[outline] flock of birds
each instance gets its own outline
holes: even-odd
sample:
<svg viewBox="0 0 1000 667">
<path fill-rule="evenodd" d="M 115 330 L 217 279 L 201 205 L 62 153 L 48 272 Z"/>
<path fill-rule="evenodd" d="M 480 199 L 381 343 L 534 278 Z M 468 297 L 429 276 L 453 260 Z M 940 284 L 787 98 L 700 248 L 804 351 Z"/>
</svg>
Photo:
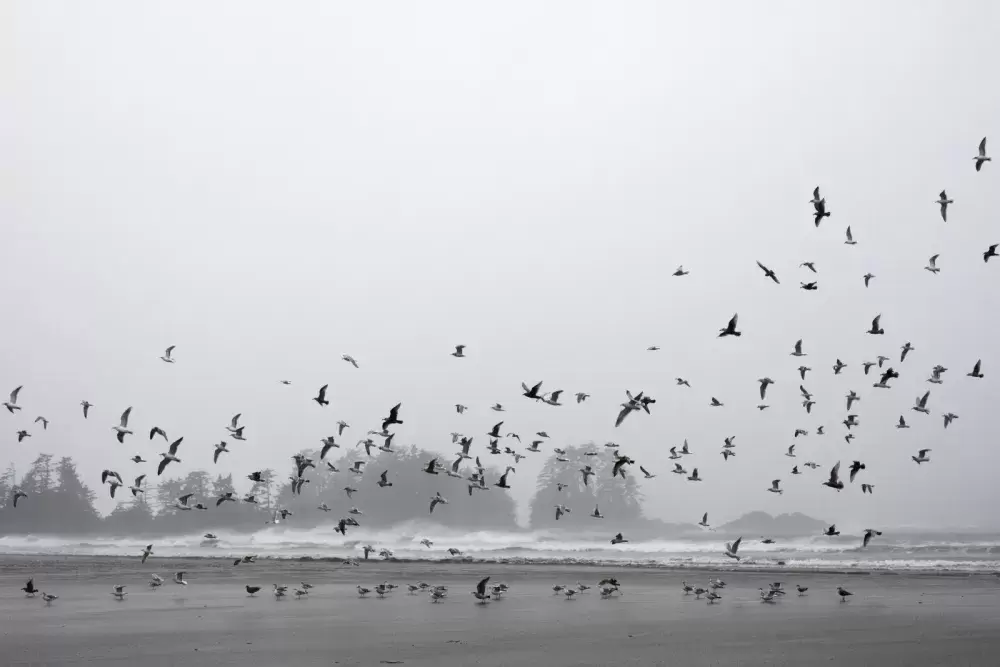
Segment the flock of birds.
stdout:
<svg viewBox="0 0 1000 667">
<path fill-rule="evenodd" d="M 423 466 L 425 474 L 446 476 L 462 480 L 469 495 L 494 488 L 509 489 L 509 476 L 517 470 L 510 464 L 491 486 L 486 480 L 486 468 L 472 451 L 473 437 L 457 432 L 450 435 L 459 448 L 451 465 L 444 465 L 436 456 Z M 503 431 L 503 419 L 487 432 L 489 454 L 511 456 L 515 464 L 530 453 L 537 453 L 549 437 L 545 431 L 538 431 L 522 453 L 513 448 L 513 441 L 521 442 L 519 433 Z M 377 429 L 370 430 L 357 444 L 370 457 L 373 451 L 392 453 L 393 427 L 403 424 L 401 402 L 391 407 Z M 626 390 L 626 400 L 620 404 L 615 421 L 616 428 L 632 415 L 649 414 L 657 400 L 643 391 L 634 394 Z M 148 432 L 151 441 L 160 436 L 168 446 L 161 454 L 155 473 L 161 476 L 171 463 L 180 462 L 184 437 L 171 440 L 163 428 L 153 425 Z M 101 483 L 108 486 L 111 498 L 123 487 L 136 496 L 145 493 L 147 473 L 135 476 L 130 485 L 118 471 L 108 467 L 101 473 Z M 859 363 L 866 377 L 877 366 L 878 379 L 872 386 L 878 389 L 891 389 L 890 382 L 901 377 L 886 355 Z M 541 380 L 531 385 L 521 383 L 523 398 L 551 406 L 562 406 L 563 389 L 543 392 Z M 332 450 L 341 448 L 340 439 L 351 424 L 338 420 L 336 434 L 324 437 L 318 459 L 329 472 L 340 472 L 326 457 Z M 293 493 L 300 494 L 310 469 L 317 470 L 317 461 L 301 454 L 294 455 L 295 472 L 289 479 Z M 611 441 L 605 445 L 612 457 L 611 476 L 625 478 L 627 470 L 637 462 Z M 853 390 L 846 394 L 845 442 L 854 439 L 852 429 L 861 425 L 852 409 L 863 397 Z M 111 429 L 120 444 L 134 434 L 129 425 L 133 407 L 127 407 Z M 804 411 L 809 415 L 816 402 L 813 395 L 805 386 L 806 376 L 813 369 L 803 364 L 796 369 L 802 383 L 799 387 Z M 832 215 L 817 186 L 811 200 L 815 226 Z M 845 489 L 840 460 L 830 467 L 823 485 L 839 492 Z M 208 510 L 208 498 L 192 503 L 193 493 L 180 496 L 173 505 L 177 511 Z M 242 415 L 237 413 L 224 428 L 232 441 L 246 441 L 245 426 L 240 423 Z M 359 525 L 355 517 L 364 513 L 355 506 L 337 522 L 335 530 L 345 536 L 349 527 Z M 240 498 L 232 491 L 214 498 L 216 508 L 226 503 L 259 503 L 251 493 Z M 718 338 L 740 338 L 738 314 L 734 314 L 718 332 Z M 924 415 L 930 415 L 930 389 L 917 396 L 911 410 Z M 19 400 L 22 387 L 17 386 L 2 405 L 12 414 L 23 411 Z M 689 471 L 678 461 L 671 472 L 694 482 L 703 481 L 696 466 Z M 767 390 L 775 381 L 768 377 L 758 378 L 761 411 L 768 409 Z M 945 221 L 953 201 L 943 189 L 935 202 L 940 208 L 941 219 Z M 866 333 L 873 336 L 885 335 L 881 313 L 874 316 Z M 734 437 L 726 437 L 720 453 L 726 462 L 736 455 Z M 670 447 L 670 460 L 679 461 L 692 453 L 686 440 L 681 447 Z M 977 173 L 989 161 L 984 138 L 974 159 Z M 926 381 L 934 385 L 942 385 L 947 368 L 937 364 Z M 367 459 L 359 459 L 348 469 L 360 482 L 366 475 Z M 232 453 L 224 439 L 211 449 L 213 463 L 218 464 L 222 455 Z M 428 502 L 429 514 L 450 502 L 439 490 Z M 479 583 L 474 594 L 483 603 L 498 590 L 487 591 L 488 576 Z M 739 561 L 742 537 L 726 544 L 725 555 Z M 326 396 L 329 385 L 322 385 L 312 399 L 321 410 L 330 404 Z M 850 484 L 868 465 L 856 459 L 850 464 L 848 480 Z M 394 486 L 387 469 L 377 474 L 375 485 L 382 489 Z M 982 360 L 975 360 L 966 376 L 977 380 L 984 378 Z M 756 261 L 765 279 L 781 284 L 777 273 L 760 261 Z M 799 359 L 808 356 L 802 339 L 795 342 L 789 355 Z M 917 464 L 929 463 L 930 448 L 923 448 L 910 458 Z M 584 486 L 596 472 L 590 464 L 577 470 Z M 929 258 L 926 270 L 936 275 L 941 271 L 938 253 Z M 902 365 L 915 348 L 908 340 L 901 348 L 898 364 Z M 175 346 L 168 347 L 160 358 L 166 364 L 176 364 Z M 766 491 L 783 495 L 782 478 L 771 480 Z M 19 486 L 13 489 L 13 507 L 29 497 Z M 272 521 L 286 520 L 293 514 L 286 509 L 275 509 Z M 996 243 L 981 254 L 985 263 L 998 256 Z M 941 413 L 945 429 L 960 417 L 952 412 Z M 560 503 L 554 509 L 557 521 L 573 510 Z M 83 419 L 87 419 L 95 406 L 85 399 L 81 403 Z M 866 529 L 862 546 L 867 546 L 873 536 L 882 535 L 878 530 Z M 466 357 L 466 345 L 457 345 L 451 356 L 461 359 Z M 553 448 L 558 463 L 569 463 L 565 450 Z M 264 482 L 263 471 L 255 471 L 246 476 L 251 482 Z M 848 365 L 838 358 L 831 368 L 839 376 Z M 771 601 L 783 591 L 760 591 L 764 601 Z M 18 443 L 32 436 L 26 427 L 17 431 Z M 629 542 L 620 531 L 610 541 L 612 545 Z M 355 368 L 361 368 L 357 360 L 346 354 L 341 359 Z M 803 290 L 817 290 L 816 280 L 800 283 Z M 33 421 L 46 430 L 50 420 L 40 415 Z M 575 401 L 582 404 L 591 396 L 585 392 L 576 392 Z M 360 490 L 352 485 L 342 489 L 349 499 Z M 874 493 L 874 483 L 861 483 L 862 493 Z M 641 464 L 638 468 L 646 480 L 656 477 Z M 800 266 L 817 275 L 814 262 L 803 262 Z M 797 458 L 795 443 L 784 453 L 787 458 Z M 848 225 L 845 244 L 857 244 Z M 807 460 L 801 467 L 816 470 L 821 464 Z M 911 428 L 902 414 L 895 428 Z M 139 454 L 129 459 L 136 465 L 148 462 Z M 794 439 L 810 434 L 806 429 L 795 429 Z M 862 277 L 867 288 L 875 276 L 869 272 Z M 677 377 L 676 385 L 691 388 L 687 379 Z M 498 402 L 489 408 L 499 414 L 506 409 Z M 672 275 L 682 277 L 690 273 L 681 266 Z M 456 403 L 455 410 L 461 416 L 469 407 Z M 840 535 L 833 524 L 824 534 L 829 536 Z M 789 473 L 794 476 L 805 474 L 796 464 Z M 723 408 L 724 404 L 714 396 L 709 405 Z M 598 505 L 589 516 L 603 519 Z M 152 553 L 152 544 L 142 554 L 143 563 Z M 707 512 L 698 525 L 709 528 Z M 463 464 L 473 461 L 471 471 L 462 471 Z M 317 510 L 328 512 L 332 509 L 324 502 Z M 174 582 L 184 585 L 183 573 L 179 573 Z M 294 593 L 305 595 L 308 590 L 305 586 Z M 114 593 L 123 599 L 123 586 Z M 560 492 L 566 485 L 565 481 L 558 482 Z M 291 385 L 290 380 L 280 380 L 281 385 Z M 25 591 L 33 594 L 31 581 Z M 823 425 L 815 433 L 823 436 Z M 274 594 L 285 593 L 277 586 Z M 651 346 L 647 349 L 654 352 L 660 348 Z M 841 588 L 841 596 L 851 595 Z M 587 456 L 600 456 L 596 450 Z M 361 595 L 371 591 L 359 589 Z M 429 548 L 433 543 L 422 541 Z"/>
<path fill-rule="evenodd" d="M 500 600 L 511 588 L 505 583 L 489 584 L 491 576 L 480 579 L 471 594 L 481 604 L 486 604 L 493 600 Z M 706 588 L 691 586 L 685 581 L 681 583 L 684 596 L 694 594 L 697 600 L 703 595 L 709 604 L 714 604 L 722 599 L 721 589 L 726 588 L 726 582 L 718 578 L 711 578 Z M 448 597 L 448 587 L 443 585 L 432 585 L 422 581 L 416 584 L 410 584 L 406 586 L 409 595 L 427 594 L 432 603 L 439 603 Z M 358 597 L 364 598 L 371 592 L 382 598 L 401 587 L 385 580 L 372 588 L 356 585 Z M 599 580 L 597 585 L 601 598 L 606 599 L 621 594 L 621 584 L 615 576 Z M 568 600 L 591 590 L 592 586 L 578 582 L 575 586 L 553 585 L 553 595 L 562 595 Z M 781 582 L 770 583 L 768 589 L 758 588 L 760 601 L 766 603 L 773 603 L 786 594 Z M 48 606 L 59 597 L 42 591 L 35 587 L 32 577 L 21 590 L 25 593 L 25 597 L 34 598 L 36 594 L 41 593 L 41 598 Z M 291 591 L 296 599 L 305 599 L 316 586 L 303 581 Z M 110 594 L 120 602 L 127 598 L 126 584 L 114 584 Z M 277 601 L 287 596 L 290 587 L 280 584 L 272 584 L 272 594 Z M 166 582 L 162 577 L 154 573 L 147 584 L 155 591 Z M 174 584 L 187 586 L 186 572 L 180 570 L 171 578 Z M 255 597 L 263 587 L 247 584 L 244 588 L 249 597 Z M 843 603 L 852 593 L 838 585 L 837 593 Z M 810 588 L 796 584 L 796 590 L 799 596 L 805 595 Z"/>
</svg>

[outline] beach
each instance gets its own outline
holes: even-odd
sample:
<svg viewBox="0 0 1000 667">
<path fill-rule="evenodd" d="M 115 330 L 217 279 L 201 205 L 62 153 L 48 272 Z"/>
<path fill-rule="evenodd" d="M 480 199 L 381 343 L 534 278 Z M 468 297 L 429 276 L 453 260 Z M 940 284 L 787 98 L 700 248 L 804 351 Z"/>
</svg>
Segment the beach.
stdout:
<svg viewBox="0 0 1000 667">
<path fill-rule="evenodd" d="M 0 665 L 120 665 L 368 665 L 610 665 L 994 665 L 1000 649 L 1000 579 L 986 575 L 894 574 L 890 573 L 648 569 L 555 565 L 367 561 L 356 567 L 328 561 L 264 560 L 234 567 L 231 560 L 151 558 L 144 566 L 136 558 L 0 557 Z M 479 578 L 488 576 L 511 587 L 503 599 L 480 606 L 470 594 Z M 683 593 L 682 581 L 704 587 L 712 576 L 727 582 L 716 605 Z M 434 605 L 426 594 L 408 595 L 404 585 L 421 581 L 450 588 L 448 599 Z M 269 590 L 274 583 L 296 587 L 302 580 L 316 586 L 306 599 L 275 599 Z M 387 580 L 403 587 L 384 597 L 358 598 L 356 585 L 371 587 Z M 757 589 L 779 580 L 789 593 L 774 604 L 760 603 Z M 60 596 L 49 606 L 18 591 L 31 576 L 39 589 Z M 619 578 L 622 594 L 603 600 L 595 590 L 598 580 L 611 576 Z M 595 588 L 570 600 L 551 591 L 554 584 L 574 585 L 579 581 Z M 113 584 L 127 584 L 128 598 L 120 602 L 110 595 Z M 153 572 L 168 580 L 157 591 L 147 586 Z M 842 604 L 835 590 L 840 584 L 855 594 Z M 249 583 L 263 590 L 251 599 L 243 588 Z M 183 569 L 187 587 L 169 580 Z M 805 596 L 795 594 L 796 583 L 810 587 Z"/>
</svg>

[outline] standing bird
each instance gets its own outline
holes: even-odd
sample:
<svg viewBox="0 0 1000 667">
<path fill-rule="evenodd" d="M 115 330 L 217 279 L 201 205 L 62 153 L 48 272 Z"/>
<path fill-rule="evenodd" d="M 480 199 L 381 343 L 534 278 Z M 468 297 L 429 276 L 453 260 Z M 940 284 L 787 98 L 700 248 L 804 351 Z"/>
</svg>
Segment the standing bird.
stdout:
<svg viewBox="0 0 1000 667">
<path fill-rule="evenodd" d="M 940 191 L 939 199 L 934 202 L 940 205 L 940 213 L 943 221 L 947 221 L 947 209 L 948 205 L 953 203 L 953 200 L 948 198 L 945 190 Z"/>
<path fill-rule="evenodd" d="M 127 427 L 130 414 L 132 407 L 128 407 L 122 414 L 120 418 L 120 425 L 111 428 L 116 432 L 116 436 L 119 442 L 123 444 L 125 435 L 132 434 L 132 431 L 128 430 Z"/>
<path fill-rule="evenodd" d="M 17 398 L 22 386 L 19 386 L 11 392 L 9 397 L 9 401 L 3 403 L 3 406 L 7 408 L 10 414 L 22 409 L 17 405 Z"/>
<path fill-rule="evenodd" d="M 455 345 L 455 351 L 450 355 L 458 358 L 462 358 L 465 356 L 464 353 L 465 345 Z"/>
<path fill-rule="evenodd" d="M 841 598 L 841 602 L 845 602 L 847 596 L 850 596 L 854 594 L 841 587 L 837 588 L 838 594 Z"/>
<path fill-rule="evenodd" d="M 984 162 L 991 161 L 992 158 L 986 155 L 986 144 L 987 138 L 984 136 L 979 145 L 979 152 L 978 156 L 974 157 L 976 171 L 979 172 Z"/>
<path fill-rule="evenodd" d="M 166 349 L 164 356 L 161 356 L 160 359 L 168 363 L 174 363 L 175 361 L 171 356 L 172 352 L 176 346 L 172 345 Z"/>
</svg>

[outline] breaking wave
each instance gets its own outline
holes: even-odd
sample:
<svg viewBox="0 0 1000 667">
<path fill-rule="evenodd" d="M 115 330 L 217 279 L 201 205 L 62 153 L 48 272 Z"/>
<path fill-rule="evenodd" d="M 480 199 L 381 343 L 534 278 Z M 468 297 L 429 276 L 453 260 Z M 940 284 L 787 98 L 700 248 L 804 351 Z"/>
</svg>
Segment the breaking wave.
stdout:
<svg viewBox="0 0 1000 667">
<path fill-rule="evenodd" d="M 216 540 L 207 539 L 201 534 L 159 537 L 91 537 L 79 539 L 51 536 L 0 536 L 0 555 L 33 555 L 119 556 L 139 553 L 144 545 L 152 541 L 158 557 L 232 557 L 255 553 L 261 558 L 290 559 L 345 559 L 362 557 L 362 549 L 365 544 L 390 549 L 396 560 L 444 561 L 462 559 L 480 562 L 624 565 L 655 567 L 693 567 L 738 566 L 723 554 L 724 538 L 715 535 L 698 538 L 637 540 L 612 547 L 604 534 L 576 535 L 546 531 L 503 532 L 499 531 L 461 531 L 426 522 L 409 522 L 388 528 L 350 528 L 344 538 L 327 526 L 300 530 L 288 525 L 270 526 L 255 533 L 216 532 Z M 893 538 L 876 538 L 867 548 L 861 549 L 859 536 L 793 538 L 766 545 L 757 540 L 744 539 L 740 551 L 743 556 L 739 568 L 855 569 L 870 570 L 989 572 L 1000 570 L 1000 541 L 949 535 L 946 539 L 916 534 Z M 451 557 L 448 548 L 461 550 L 461 557 Z M 425 537 L 433 543 L 429 548 L 420 543 Z"/>
</svg>

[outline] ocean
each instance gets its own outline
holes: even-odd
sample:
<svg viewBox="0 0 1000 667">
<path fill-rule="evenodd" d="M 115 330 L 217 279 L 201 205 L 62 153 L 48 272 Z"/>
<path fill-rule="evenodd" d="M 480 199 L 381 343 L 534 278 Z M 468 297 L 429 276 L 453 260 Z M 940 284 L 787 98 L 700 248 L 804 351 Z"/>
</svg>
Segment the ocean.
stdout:
<svg viewBox="0 0 1000 667">
<path fill-rule="evenodd" d="M 738 563 L 724 555 L 724 543 L 735 538 L 708 532 L 679 539 L 638 540 L 612 546 L 604 534 L 581 535 L 547 531 L 462 531 L 426 522 L 409 522 L 388 528 L 349 528 L 345 538 L 327 526 L 301 530 L 289 525 L 269 526 L 254 533 L 216 532 L 216 540 L 208 540 L 201 534 L 130 538 L 113 537 L 0 536 L 0 555 L 44 555 L 121 556 L 136 555 L 151 541 L 157 557 L 238 557 L 249 554 L 278 559 L 334 559 L 363 558 L 362 546 L 373 545 L 377 551 L 369 558 L 378 558 L 378 550 L 389 548 L 394 559 L 427 561 L 461 559 L 476 562 L 623 565 L 651 567 L 731 567 L 764 569 L 783 566 L 803 570 L 838 570 L 853 569 L 979 573 L 1000 571 L 1000 542 L 991 535 L 960 533 L 890 533 L 874 538 L 866 549 L 861 547 L 861 535 L 819 536 L 779 539 L 773 544 L 763 544 L 759 538 L 745 535 L 739 553 L 744 557 Z M 462 556 L 451 557 L 448 548 L 460 549 Z M 434 543 L 430 548 L 420 543 L 425 537 Z"/>
</svg>

